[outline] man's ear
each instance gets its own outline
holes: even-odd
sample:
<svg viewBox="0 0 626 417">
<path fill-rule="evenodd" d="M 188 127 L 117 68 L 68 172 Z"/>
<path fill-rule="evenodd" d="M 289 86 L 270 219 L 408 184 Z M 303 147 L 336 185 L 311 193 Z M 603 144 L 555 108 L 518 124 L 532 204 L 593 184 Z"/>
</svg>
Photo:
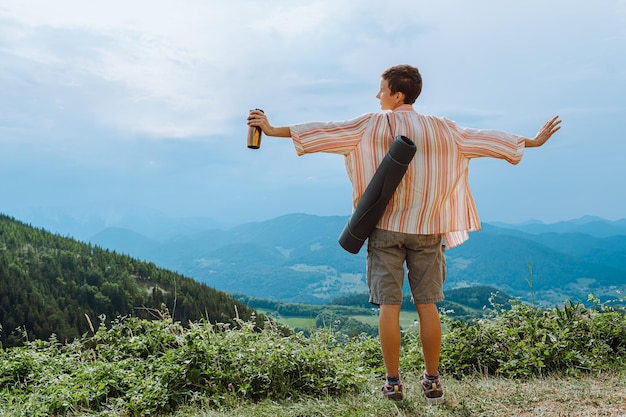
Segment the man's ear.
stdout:
<svg viewBox="0 0 626 417">
<path fill-rule="evenodd" d="M 395 93 L 396 99 L 399 103 L 406 104 L 405 101 L 406 96 L 404 93 L 400 92 L 397 92 Z"/>
</svg>

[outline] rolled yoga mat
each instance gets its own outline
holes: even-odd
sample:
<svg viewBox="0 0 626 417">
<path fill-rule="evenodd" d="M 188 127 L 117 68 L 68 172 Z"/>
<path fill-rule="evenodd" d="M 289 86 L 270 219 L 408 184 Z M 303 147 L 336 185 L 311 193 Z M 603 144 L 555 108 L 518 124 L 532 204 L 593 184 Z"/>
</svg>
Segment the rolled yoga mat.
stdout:
<svg viewBox="0 0 626 417">
<path fill-rule="evenodd" d="M 390 148 L 361 197 L 353 213 L 338 239 L 341 246 L 350 253 L 357 254 L 366 240 L 374 229 L 396 189 L 407 170 L 408 166 L 416 152 L 416 146 L 411 140 L 404 136 L 396 136 Z"/>
</svg>

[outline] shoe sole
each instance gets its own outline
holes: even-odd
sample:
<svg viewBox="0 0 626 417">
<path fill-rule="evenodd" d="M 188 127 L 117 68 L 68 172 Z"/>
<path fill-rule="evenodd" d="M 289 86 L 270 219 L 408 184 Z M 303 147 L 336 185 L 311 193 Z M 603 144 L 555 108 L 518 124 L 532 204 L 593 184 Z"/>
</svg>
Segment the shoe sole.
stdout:
<svg viewBox="0 0 626 417">
<path fill-rule="evenodd" d="M 432 398 L 426 397 L 425 397 L 428 404 L 431 405 L 440 405 L 444 403 L 445 401 L 443 394 L 441 397 Z"/>
</svg>

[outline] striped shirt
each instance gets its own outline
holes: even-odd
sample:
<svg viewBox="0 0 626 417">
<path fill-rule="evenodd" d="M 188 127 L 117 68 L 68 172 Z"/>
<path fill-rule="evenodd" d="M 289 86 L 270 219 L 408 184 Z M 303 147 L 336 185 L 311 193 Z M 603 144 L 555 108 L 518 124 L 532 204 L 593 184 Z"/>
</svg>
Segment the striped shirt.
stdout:
<svg viewBox="0 0 626 417">
<path fill-rule="evenodd" d="M 291 136 L 298 155 L 319 152 L 344 154 L 347 173 L 353 187 L 353 202 L 354 208 L 390 147 L 394 136 L 403 135 L 414 141 L 417 151 L 405 175 L 391 199 L 376 227 L 381 229 L 412 234 L 443 234 L 447 247 L 454 247 L 468 240 L 468 231 L 480 230 L 480 221 L 468 181 L 468 170 L 470 159 L 477 157 L 490 157 L 503 159 L 515 165 L 521 160 L 524 149 L 524 137 L 496 130 L 483 130 L 460 127 L 448 119 L 422 115 L 411 110 L 366 114 L 351 120 L 336 122 L 315 122 L 290 126 Z M 387 121 L 388 114 L 391 126 L 391 131 Z"/>
</svg>

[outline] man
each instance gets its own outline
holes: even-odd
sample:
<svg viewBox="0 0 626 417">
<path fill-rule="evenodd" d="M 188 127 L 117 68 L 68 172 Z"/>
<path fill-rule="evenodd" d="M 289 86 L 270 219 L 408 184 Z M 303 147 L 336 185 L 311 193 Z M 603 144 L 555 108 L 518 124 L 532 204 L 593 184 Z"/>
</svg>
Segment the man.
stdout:
<svg viewBox="0 0 626 417">
<path fill-rule="evenodd" d="M 371 303 L 380 306 L 379 335 L 387 379 L 382 389 L 383 397 L 396 400 L 402 399 L 403 395 L 399 372 L 401 334 L 399 322 L 405 262 L 413 301 L 418 312 L 425 367 L 422 383 L 425 398 L 431 404 L 441 404 L 444 398 L 438 371 L 441 342 L 441 325 L 436 303 L 442 300 L 445 271 L 444 243 L 449 249 L 468 240 L 468 231 L 480 230 L 480 221 L 468 183 L 468 167 L 471 159 L 477 157 L 501 158 L 515 165 L 520 161 L 525 148 L 542 146 L 560 127 L 561 121 L 557 115 L 544 124 L 533 139 L 495 130 L 482 130 L 458 127 L 452 120 L 418 114 L 412 106 L 422 90 L 422 80 L 418 69 L 409 65 L 397 65 L 383 72 L 377 97 L 382 110 L 391 112 L 365 114 L 354 119 L 340 122 L 319 122 L 280 127 L 272 126 L 263 112 L 251 111 L 247 125 L 260 127 L 267 136 L 291 137 L 298 155 L 317 152 L 330 152 L 344 155 L 348 175 L 353 187 L 353 202 L 355 206 L 388 151 L 395 136 L 403 135 L 414 141 L 417 151 L 407 171 L 368 241 L 367 258 L 367 279 Z"/>
</svg>

